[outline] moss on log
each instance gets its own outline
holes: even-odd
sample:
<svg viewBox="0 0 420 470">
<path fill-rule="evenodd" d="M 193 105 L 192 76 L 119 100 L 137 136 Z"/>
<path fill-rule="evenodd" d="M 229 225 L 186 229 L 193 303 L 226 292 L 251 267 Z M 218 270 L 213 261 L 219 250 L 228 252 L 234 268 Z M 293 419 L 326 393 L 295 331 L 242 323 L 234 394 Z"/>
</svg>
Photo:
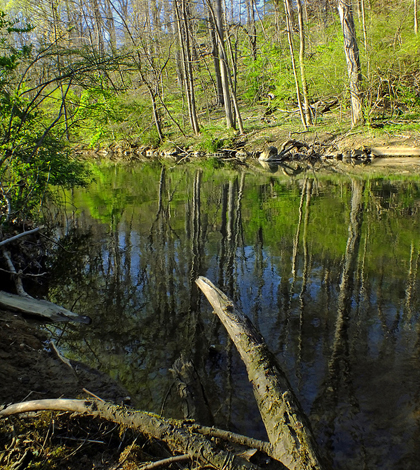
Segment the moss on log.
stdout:
<svg viewBox="0 0 420 470">
<path fill-rule="evenodd" d="M 247 369 L 249 379 L 253 386 L 254 394 L 271 444 L 273 448 L 271 455 L 291 470 L 319 470 L 323 468 L 319 457 L 315 440 L 312 433 L 310 424 L 298 401 L 286 376 L 264 342 L 264 340 L 248 318 L 234 306 L 233 302 L 207 279 L 203 277 L 199 277 L 196 282 L 207 298 L 235 344 Z"/>
</svg>

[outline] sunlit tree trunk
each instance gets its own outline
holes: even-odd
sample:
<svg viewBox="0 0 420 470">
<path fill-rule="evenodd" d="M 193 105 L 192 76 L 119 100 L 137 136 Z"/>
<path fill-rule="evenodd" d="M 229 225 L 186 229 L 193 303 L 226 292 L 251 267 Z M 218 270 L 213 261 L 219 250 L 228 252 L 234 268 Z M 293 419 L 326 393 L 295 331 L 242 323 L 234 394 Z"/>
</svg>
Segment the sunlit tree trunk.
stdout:
<svg viewBox="0 0 420 470">
<path fill-rule="evenodd" d="M 218 42 L 219 46 L 219 59 L 221 79 L 222 88 L 223 94 L 223 98 L 225 110 L 226 122 L 227 128 L 235 128 L 235 125 L 232 111 L 230 95 L 229 90 L 229 84 L 227 66 L 227 59 L 224 47 L 224 39 L 223 16 L 223 12 L 222 7 L 221 0 L 216 0 L 215 17 L 215 22 L 218 33 L 219 38 Z"/>
<path fill-rule="evenodd" d="M 367 76 L 369 80 L 370 74 L 370 60 L 368 46 L 367 34 L 366 19 L 365 6 L 365 2 L 364 0 L 360 0 L 361 12 L 362 25 L 364 42 L 367 66 Z"/>
<path fill-rule="evenodd" d="M 223 37 L 223 23 L 221 5 L 221 0 L 216 0 L 216 4 L 218 4 L 220 8 L 217 17 L 210 1 L 211 0 L 206 0 L 209 10 L 210 15 L 211 15 L 216 27 L 215 29 L 219 46 L 220 61 L 221 77 L 224 99 L 227 127 L 235 129 L 235 124 L 230 100 L 232 100 L 238 122 L 239 130 L 242 135 L 244 132 L 242 120 L 236 97 L 234 84 L 232 82 L 231 74 L 227 58 Z M 229 101 L 228 105 L 226 102 L 227 98 Z"/>
<path fill-rule="evenodd" d="M 211 40 L 212 50 L 212 54 L 214 65 L 216 81 L 216 89 L 217 93 L 216 98 L 217 102 L 217 106 L 223 106 L 224 104 L 223 89 L 221 79 L 220 65 L 220 61 L 218 45 L 217 36 L 213 19 L 211 14 L 209 14 L 209 31 Z"/>
<path fill-rule="evenodd" d="M 306 121 L 306 124 L 312 124 L 311 110 L 310 108 L 308 96 L 308 87 L 306 77 L 304 60 L 305 52 L 305 37 L 304 24 L 303 17 L 302 4 L 301 0 L 296 0 L 298 14 L 299 34 L 300 41 L 299 58 L 301 77 L 302 88 L 304 101 L 304 109 Z"/>
<path fill-rule="evenodd" d="M 104 54 L 105 50 L 104 45 L 103 24 L 103 20 L 99 5 L 98 0 L 91 0 L 92 4 L 91 7 L 94 18 L 94 26 L 95 42 L 97 46 L 100 57 Z"/>
<path fill-rule="evenodd" d="M 354 23 L 352 8 L 350 0 L 338 0 L 338 9 L 342 27 L 344 40 L 344 49 L 346 58 L 349 80 L 349 87 L 350 91 L 352 127 L 363 122 L 363 106 L 362 79 L 358 46 L 356 38 L 356 33 Z"/>
<path fill-rule="evenodd" d="M 246 0 L 247 11 L 247 15 L 248 33 L 250 40 L 251 52 L 254 62 L 257 58 L 257 36 L 255 20 L 255 0 Z"/>
<path fill-rule="evenodd" d="M 178 0 L 174 2 L 178 33 L 179 45 L 181 53 L 183 72 L 183 78 L 185 86 L 190 122 L 192 128 L 195 134 L 199 134 L 200 130 L 198 122 L 196 110 L 195 93 L 190 50 L 190 40 L 188 22 L 188 10 L 186 4 L 186 0 Z"/>
<path fill-rule="evenodd" d="M 116 52 L 117 46 L 117 41 L 116 34 L 115 23 L 113 15 L 112 7 L 109 0 L 104 0 L 104 7 L 106 16 L 105 21 L 105 28 L 109 37 L 110 48 L 112 52 Z"/>
<path fill-rule="evenodd" d="M 292 12 L 290 2 L 289 0 L 285 0 L 284 2 L 286 18 L 286 26 L 291 58 L 292 66 L 295 82 L 297 100 L 302 124 L 305 130 L 307 129 L 307 125 L 306 118 L 304 113 L 301 99 L 300 88 L 297 74 L 295 58 L 294 57 L 294 51 L 292 34 L 293 20 Z"/>
</svg>

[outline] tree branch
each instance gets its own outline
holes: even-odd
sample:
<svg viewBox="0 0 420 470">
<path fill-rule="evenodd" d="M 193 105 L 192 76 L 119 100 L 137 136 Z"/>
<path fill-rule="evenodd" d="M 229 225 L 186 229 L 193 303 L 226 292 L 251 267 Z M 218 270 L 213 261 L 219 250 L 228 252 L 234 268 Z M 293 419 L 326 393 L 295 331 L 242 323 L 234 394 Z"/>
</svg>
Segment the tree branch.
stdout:
<svg viewBox="0 0 420 470">
<path fill-rule="evenodd" d="M 44 228 L 46 226 L 40 226 L 31 230 L 23 232 L 0 242 L 0 247 L 1 247 L 7 244 L 25 236 L 35 233 L 40 230 Z"/>
<path fill-rule="evenodd" d="M 17 414 L 45 410 L 64 411 L 80 413 L 98 417 L 127 426 L 144 434 L 155 438 L 164 442 L 172 452 L 181 452 L 188 455 L 191 459 L 200 461 L 202 465 L 212 467 L 216 470 L 260 470 L 260 468 L 241 457 L 237 456 L 230 452 L 218 449 L 214 444 L 199 434 L 192 433 L 188 426 L 184 425 L 183 421 L 169 420 L 155 414 L 134 410 L 104 402 L 72 399 L 48 399 L 24 402 L 11 405 L 0 411 L 0 419 Z"/>
<path fill-rule="evenodd" d="M 316 442 L 312 434 L 310 424 L 299 403 L 286 376 L 265 343 L 263 338 L 248 318 L 236 308 L 231 300 L 205 277 L 199 277 L 195 282 L 205 295 L 229 334 L 246 366 L 249 379 L 253 386 L 255 398 L 271 444 L 273 448 L 273 457 L 280 461 L 290 470 L 318 470 L 322 468 L 318 454 Z"/>
</svg>

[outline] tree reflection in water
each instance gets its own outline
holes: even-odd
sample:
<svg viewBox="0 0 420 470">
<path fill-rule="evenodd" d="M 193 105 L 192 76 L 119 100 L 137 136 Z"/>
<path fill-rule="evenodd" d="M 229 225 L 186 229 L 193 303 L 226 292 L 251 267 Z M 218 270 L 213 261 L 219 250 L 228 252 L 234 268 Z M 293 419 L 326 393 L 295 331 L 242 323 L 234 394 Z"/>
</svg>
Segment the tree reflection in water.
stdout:
<svg viewBox="0 0 420 470">
<path fill-rule="evenodd" d="M 61 330 L 59 344 L 68 355 L 98 367 L 123 383 L 141 408 L 180 418 L 181 408 L 170 371 L 172 364 L 182 355 L 193 362 L 200 378 L 217 425 L 264 439 L 264 434 L 244 369 L 224 331 L 193 283 L 200 274 L 214 281 L 256 324 L 283 365 L 313 424 L 322 449 L 332 460 L 335 468 L 415 468 L 419 459 L 420 373 L 418 366 L 420 353 L 418 265 L 419 261 L 420 187 L 416 182 L 319 178 L 301 174 L 297 180 L 279 176 L 204 169 L 145 167 L 100 167 L 97 179 L 88 190 L 74 194 L 72 202 L 78 211 L 60 210 L 64 226 L 58 234 L 60 245 L 52 255 L 54 280 L 50 287 L 50 299 L 94 319 L 92 325 Z"/>
</svg>

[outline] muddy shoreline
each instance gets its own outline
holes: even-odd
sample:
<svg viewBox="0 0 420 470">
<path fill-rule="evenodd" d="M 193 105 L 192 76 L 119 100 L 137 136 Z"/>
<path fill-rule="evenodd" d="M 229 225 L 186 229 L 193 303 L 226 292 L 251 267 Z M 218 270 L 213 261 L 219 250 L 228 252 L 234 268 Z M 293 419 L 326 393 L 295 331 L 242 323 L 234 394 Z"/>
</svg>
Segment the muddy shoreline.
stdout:
<svg viewBox="0 0 420 470">
<path fill-rule="evenodd" d="M 22 315 L 2 310 L 0 314 L 0 405 L 17 402 L 28 399 L 57 398 L 61 397 L 74 398 L 85 396 L 89 396 L 84 389 L 88 390 L 105 400 L 117 403 L 130 402 L 128 392 L 105 374 L 82 363 L 75 361 L 70 361 L 70 366 L 61 360 L 52 346 L 48 329 L 48 325 Z"/>
</svg>

